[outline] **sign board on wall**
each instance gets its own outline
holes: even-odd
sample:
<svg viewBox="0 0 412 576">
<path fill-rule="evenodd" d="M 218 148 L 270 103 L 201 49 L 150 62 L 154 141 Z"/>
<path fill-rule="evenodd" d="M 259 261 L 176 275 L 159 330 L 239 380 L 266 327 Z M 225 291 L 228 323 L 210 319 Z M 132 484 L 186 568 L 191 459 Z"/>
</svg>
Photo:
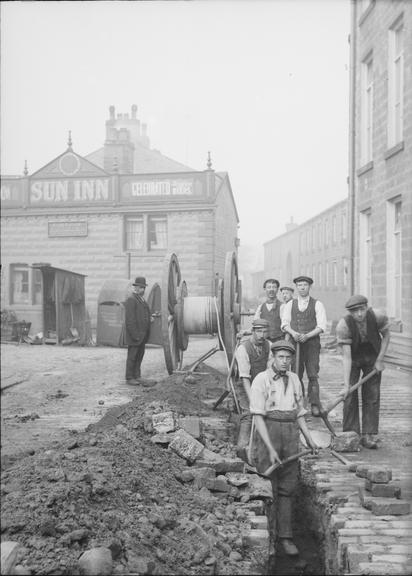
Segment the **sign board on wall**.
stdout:
<svg viewBox="0 0 412 576">
<path fill-rule="evenodd" d="M 21 180 L 7 179 L 2 178 L 1 185 L 1 202 L 4 207 L 11 206 L 9 207 L 21 205 L 23 202 L 23 191 L 22 184 Z"/>
<path fill-rule="evenodd" d="M 150 179 L 128 179 L 121 184 L 121 201 L 129 201 L 145 197 L 186 196 L 201 195 L 203 191 L 203 183 L 199 180 L 192 177 L 180 178 L 167 177 L 163 178 Z"/>
<path fill-rule="evenodd" d="M 88 228 L 86 219 L 81 221 L 48 221 L 48 237 L 71 237 L 88 236 Z"/>
<path fill-rule="evenodd" d="M 87 179 L 71 179 L 49 180 L 31 181 L 29 191 L 29 201 L 32 206 L 44 204 L 56 204 L 92 202 L 93 203 L 112 201 L 112 195 L 108 178 L 89 178 Z"/>
</svg>

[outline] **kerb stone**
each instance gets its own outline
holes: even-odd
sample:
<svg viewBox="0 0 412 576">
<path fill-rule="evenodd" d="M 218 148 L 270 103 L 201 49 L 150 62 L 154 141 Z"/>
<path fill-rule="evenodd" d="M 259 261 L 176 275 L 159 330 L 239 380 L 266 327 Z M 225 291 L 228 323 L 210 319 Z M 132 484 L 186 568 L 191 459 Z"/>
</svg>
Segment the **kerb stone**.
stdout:
<svg viewBox="0 0 412 576">
<path fill-rule="evenodd" d="M 187 432 L 196 439 L 199 439 L 201 434 L 200 420 L 199 417 L 191 416 L 187 416 L 179 418 L 179 426 Z"/>
<path fill-rule="evenodd" d="M 365 479 L 365 489 L 370 492 L 372 496 L 378 497 L 393 498 L 401 498 L 401 489 L 399 485 L 391 483 L 385 484 L 374 483 L 367 479 Z"/>
<path fill-rule="evenodd" d="M 331 448 L 337 452 L 358 452 L 360 449 L 360 437 L 356 432 L 352 431 L 346 431 L 348 432 L 343 432 L 332 438 Z"/>
<path fill-rule="evenodd" d="M 252 529 L 242 535 L 242 542 L 244 547 L 253 548 L 259 547 L 260 548 L 269 548 L 269 534 L 268 530 L 264 529 Z"/>
<path fill-rule="evenodd" d="M 370 482 L 375 483 L 382 483 L 387 484 L 392 478 L 392 470 L 388 468 L 374 467 L 369 467 L 367 474 L 367 478 Z"/>
<path fill-rule="evenodd" d="M 169 445 L 169 449 L 170 449 L 176 453 L 181 457 L 184 458 L 190 462 L 195 462 L 200 456 L 204 450 L 204 446 L 184 430 L 181 429 L 176 432 L 174 437 L 172 441 Z"/>
<path fill-rule="evenodd" d="M 404 500 L 400 500 L 389 498 L 379 498 L 381 499 L 372 501 L 371 506 L 371 510 L 373 514 L 378 516 L 383 515 L 405 515 L 410 513 L 410 502 Z"/>
</svg>

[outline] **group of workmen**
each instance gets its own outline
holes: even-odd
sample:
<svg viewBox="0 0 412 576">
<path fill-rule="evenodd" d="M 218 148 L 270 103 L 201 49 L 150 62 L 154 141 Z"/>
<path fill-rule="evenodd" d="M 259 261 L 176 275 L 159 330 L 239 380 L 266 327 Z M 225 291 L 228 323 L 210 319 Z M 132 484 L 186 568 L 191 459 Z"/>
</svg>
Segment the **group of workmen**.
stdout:
<svg viewBox="0 0 412 576">
<path fill-rule="evenodd" d="M 320 334 L 326 331 L 327 319 L 324 305 L 309 294 L 314 280 L 307 276 L 298 276 L 293 281 L 295 288 L 288 286 L 280 287 L 278 280 L 271 278 L 264 282 L 265 302 L 258 306 L 251 328 L 251 336 L 240 341 L 235 354 L 238 368 L 238 375 L 243 386 L 239 390 L 242 411 L 237 453 L 261 473 L 299 453 L 299 437 L 301 432 L 308 447 L 315 453 L 318 449 L 306 424 L 305 416 L 309 408 L 312 416 L 320 416 L 323 409 L 320 400 L 319 382 Z M 362 445 L 369 449 L 378 448 L 379 409 L 381 372 L 384 368 L 383 359 L 389 343 L 389 328 L 387 315 L 369 307 L 367 298 L 361 295 L 353 295 L 346 303 L 347 314 L 341 318 L 336 327 L 337 339 L 343 351 L 343 431 L 355 431 L 360 435 Z M 286 555 L 295 556 L 299 553 L 292 536 L 292 498 L 298 482 L 298 461 L 294 460 L 276 468 L 270 475 L 276 507 L 276 525 L 273 530 Z M 362 422 L 359 417 L 358 390 L 351 393 L 350 386 L 374 370 L 374 374 L 362 386 Z M 308 381 L 307 394 L 303 382 L 305 370 Z M 279 290 L 283 301 L 277 298 Z"/>
</svg>

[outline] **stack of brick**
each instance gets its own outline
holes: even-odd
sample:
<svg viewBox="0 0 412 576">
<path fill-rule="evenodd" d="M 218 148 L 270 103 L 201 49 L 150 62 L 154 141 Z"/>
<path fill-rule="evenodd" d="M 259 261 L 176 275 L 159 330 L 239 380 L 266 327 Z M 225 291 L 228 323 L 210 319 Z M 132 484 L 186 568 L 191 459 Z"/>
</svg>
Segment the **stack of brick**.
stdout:
<svg viewBox="0 0 412 576">
<path fill-rule="evenodd" d="M 410 513 L 410 502 L 400 499 L 401 495 L 401 490 L 399 485 L 392 482 L 392 470 L 385 467 L 369 467 L 362 465 L 357 468 L 356 473 L 357 476 L 365 478 L 364 488 L 359 489 L 360 498 L 362 506 L 368 509 L 376 516 L 389 515 L 405 515 Z"/>
</svg>

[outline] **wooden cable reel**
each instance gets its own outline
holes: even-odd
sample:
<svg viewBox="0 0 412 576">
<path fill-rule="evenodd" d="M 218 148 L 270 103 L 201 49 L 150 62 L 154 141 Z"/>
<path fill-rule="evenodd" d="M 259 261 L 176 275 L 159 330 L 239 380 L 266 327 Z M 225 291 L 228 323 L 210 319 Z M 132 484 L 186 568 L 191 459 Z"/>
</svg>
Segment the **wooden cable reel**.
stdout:
<svg viewBox="0 0 412 576">
<path fill-rule="evenodd" d="M 216 296 L 188 296 L 186 282 L 181 279 L 180 267 L 176 254 L 172 253 L 166 256 L 163 269 L 163 275 L 161 289 L 161 318 L 163 346 L 166 365 L 169 375 L 182 366 L 183 352 L 187 349 L 189 334 L 220 334 L 219 343 L 221 350 L 225 350 L 230 364 L 236 344 L 236 335 L 240 322 L 240 309 L 241 285 L 238 275 L 237 261 L 235 252 L 228 252 L 226 256 L 224 279 L 219 279 Z"/>
</svg>

